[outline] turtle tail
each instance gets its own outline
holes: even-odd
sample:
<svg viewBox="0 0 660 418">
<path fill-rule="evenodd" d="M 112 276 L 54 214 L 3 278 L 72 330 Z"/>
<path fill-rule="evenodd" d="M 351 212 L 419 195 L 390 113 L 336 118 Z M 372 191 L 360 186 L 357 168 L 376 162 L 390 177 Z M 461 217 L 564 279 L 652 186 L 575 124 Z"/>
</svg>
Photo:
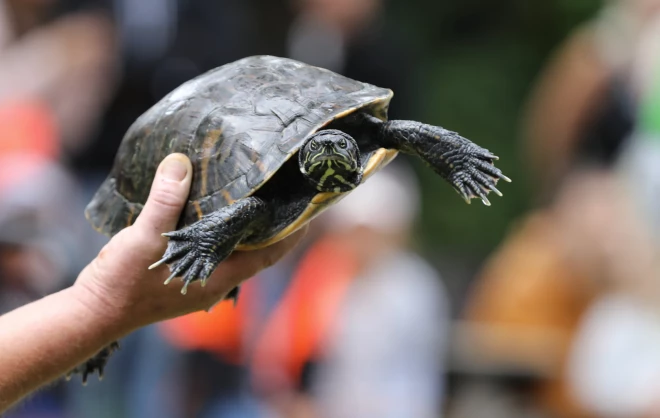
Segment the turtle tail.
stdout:
<svg viewBox="0 0 660 418">
<path fill-rule="evenodd" d="M 130 202 L 117 191 L 116 186 L 116 180 L 113 178 L 108 178 L 103 183 L 85 210 L 85 217 L 96 231 L 111 237 L 123 229 L 133 224 L 133 223 L 143 208 L 142 204 Z"/>
</svg>

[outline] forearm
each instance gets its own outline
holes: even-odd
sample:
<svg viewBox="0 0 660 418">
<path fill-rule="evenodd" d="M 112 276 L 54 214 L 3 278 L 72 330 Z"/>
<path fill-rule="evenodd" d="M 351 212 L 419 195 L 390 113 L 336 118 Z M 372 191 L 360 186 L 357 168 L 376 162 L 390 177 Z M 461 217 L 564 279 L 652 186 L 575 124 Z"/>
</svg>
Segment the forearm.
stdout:
<svg viewBox="0 0 660 418">
<path fill-rule="evenodd" d="M 55 380 L 86 360 L 111 342 L 131 331 L 122 321 L 101 314 L 102 310 L 93 308 L 80 297 L 76 288 L 71 287 L 0 316 L 0 414 L 27 395 L 42 386 Z"/>
</svg>

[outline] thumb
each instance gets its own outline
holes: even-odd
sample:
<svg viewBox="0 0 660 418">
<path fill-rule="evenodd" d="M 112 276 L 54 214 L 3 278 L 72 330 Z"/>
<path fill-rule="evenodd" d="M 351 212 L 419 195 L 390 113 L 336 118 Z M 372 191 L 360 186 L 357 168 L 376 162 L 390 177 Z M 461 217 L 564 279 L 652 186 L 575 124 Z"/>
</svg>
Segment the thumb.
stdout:
<svg viewBox="0 0 660 418">
<path fill-rule="evenodd" d="M 192 164 L 185 154 L 175 153 L 168 156 L 162 161 L 157 170 L 148 199 L 141 213 L 135 221 L 135 225 L 149 234 L 156 236 L 174 229 L 187 200 L 192 178 Z"/>
</svg>

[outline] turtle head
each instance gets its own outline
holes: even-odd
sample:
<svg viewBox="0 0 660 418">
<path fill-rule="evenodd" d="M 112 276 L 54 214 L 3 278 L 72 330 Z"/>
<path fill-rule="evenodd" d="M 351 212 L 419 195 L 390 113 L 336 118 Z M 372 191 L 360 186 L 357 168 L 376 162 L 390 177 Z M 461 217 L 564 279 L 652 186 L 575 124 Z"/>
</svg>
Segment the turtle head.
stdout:
<svg viewBox="0 0 660 418">
<path fill-rule="evenodd" d="M 300 170 L 315 187 L 320 192 L 345 192 L 354 189 L 360 182 L 362 178 L 362 169 L 359 149 L 357 143 L 350 135 L 338 130 L 329 129 L 320 131 L 310 137 L 299 151 L 299 158 Z"/>
</svg>

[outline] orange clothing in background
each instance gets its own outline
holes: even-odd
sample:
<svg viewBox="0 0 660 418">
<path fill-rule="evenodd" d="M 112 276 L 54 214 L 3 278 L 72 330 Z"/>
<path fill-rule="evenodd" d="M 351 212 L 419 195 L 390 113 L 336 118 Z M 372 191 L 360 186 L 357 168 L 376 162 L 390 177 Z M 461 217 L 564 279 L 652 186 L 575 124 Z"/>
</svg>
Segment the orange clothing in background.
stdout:
<svg viewBox="0 0 660 418">
<path fill-rule="evenodd" d="M 316 359 L 321 352 L 323 343 L 337 315 L 356 273 L 356 264 L 352 254 L 330 239 L 323 239 L 312 246 L 300 263 L 289 287 L 281 302 L 276 308 L 257 341 L 251 366 L 255 384 L 257 389 L 267 391 L 272 388 L 291 387 L 299 383 L 305 362 Z"/>
<path fill-rule="evenodd" d="M 259 302 L 259 290 L 257 281 L 250 279 L 242 284 L 238 301 L 234 307 L 234 301 L 226 300 L 217 305 L 209 312 L 197 312 L 173 319 L 160 324 L 162 335 L 173 345 L 183 350 L 201 350 L 214 353 L 226 361 L 236 364 L 244 364 L 246 352 L 245 345 L 246 336 L 256 325 L 254 304 Z"/>
<path fill-rule="evenodd" d="M 317 355 L 330 326 L 336 317 L 356 270 L 352 255 L 328 238 L 312 245 L 300 262 L 284 295 L 270 315 L 262 320 L 257 317 L 260 289 L 257 280 L 251 279 L 243 283 L 236 308 L 229 300 L 219 304 L 210 312 L 198 312 L 164 322 L 160 326 L 165 338 L 175 346 L 185 350 L 202 350 L 214 353 L 227 361 L 250 366 L 257 385 L 262 389 L 275 384 L 295 384 L 299 381 L 304 364 Z"/>
<path fill-rule="evenodd" d="M 6 102 L 0 105 L 0 155 L 17 152 L 34 153 L 54 160 L 59 154 L 59 145 L 58 132 L 55 120 L 49 108 L 45 105 L 37 101 L 21 101 L 19 102 Z"/>
<path fill-rule="evenodd" d="M 556 376 L 539 382 L 537 393 L 540 405 L 562 417 L 588 417 L 572 398 L 565 376 L 566 359 L 581 317 L 595 297 L 595 290 L 587 278 L 580 276 L 564 258 L 560 241 L 555 238 L 552 218 L 541 213 L 529 217 L 503 244 L 479 276 L 465 312 L 465 319 L 472 323 L 495 326 L 494 333 L 481 340 L 478 349 L 493 362 L 535 368 L 537 363 L 554 364 Z"/>
<path fill-rule="evenodd" d="M 49 108 L 38 101 L 17 101 L 0 103 L 0 158 L 3 162 L 3 168 L 0 172 L 0 191 L 5 188 L 29 176 L 32 171 L 40 167 L 45 161 L 52 161 L 58 158 L 60 150 L 59 135 L 55 120 Z M 20 162 L 16 159 L 12 160 L 16 156 L 20 157 Z M 11 163 L 15 160 L 16 164 Z"/>
</svg>

